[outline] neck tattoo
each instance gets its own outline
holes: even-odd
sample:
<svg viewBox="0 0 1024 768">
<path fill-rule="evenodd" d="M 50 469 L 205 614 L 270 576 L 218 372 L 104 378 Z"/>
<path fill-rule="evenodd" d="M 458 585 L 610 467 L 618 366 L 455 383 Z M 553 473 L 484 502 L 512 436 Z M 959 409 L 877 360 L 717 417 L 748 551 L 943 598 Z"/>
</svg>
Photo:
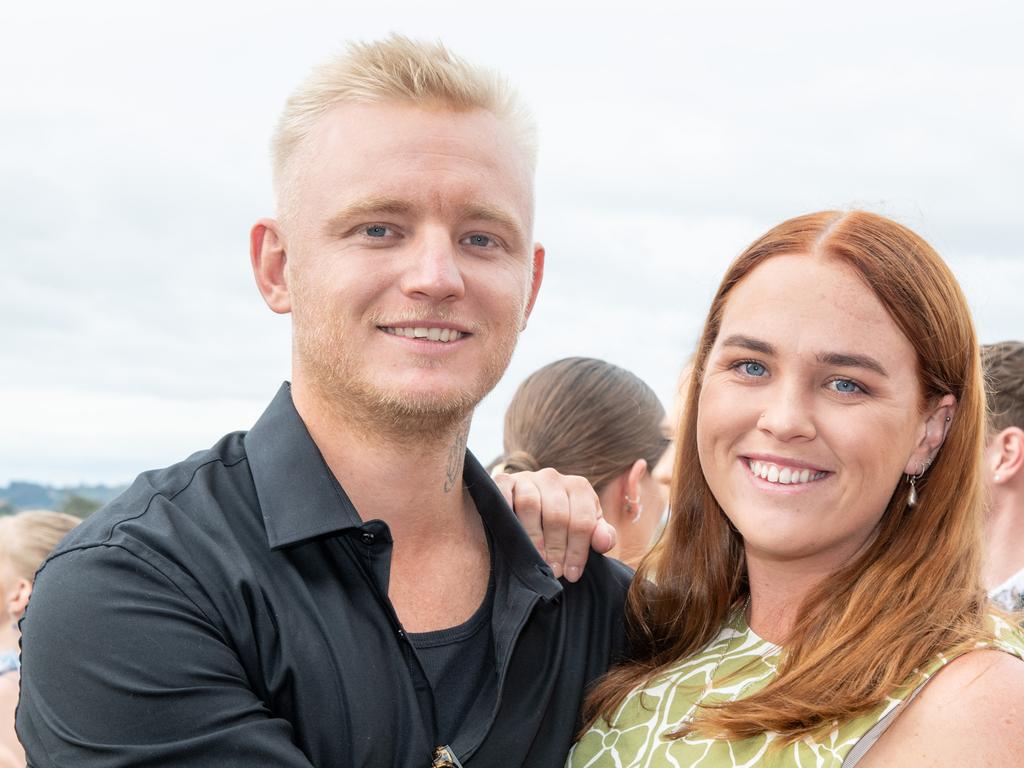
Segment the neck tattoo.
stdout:
<svg viewBox="0 0 1024 768">
<path fill-rule="evenodd" d="M 468 428 L 459 433 L 449 451 L 445 474 L 445 479 L 443 488 L 445 493 L 448 493 L 460 483 L 465 456 L 468 437 Z"/>
</svg>

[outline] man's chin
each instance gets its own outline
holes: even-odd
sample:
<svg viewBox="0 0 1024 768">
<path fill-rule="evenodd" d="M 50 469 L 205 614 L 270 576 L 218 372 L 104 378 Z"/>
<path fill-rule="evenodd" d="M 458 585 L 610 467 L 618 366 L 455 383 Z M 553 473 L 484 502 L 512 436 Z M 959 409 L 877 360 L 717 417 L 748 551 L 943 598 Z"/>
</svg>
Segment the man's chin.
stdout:
<svg viewBox="0 0 1024 768">
<path fill-rule="evenodd" d="M 426 392 L 390 391 L 378 392 L 367 410 L 367 417 L 381 429 L 407 435 L 421 435 L 437 437 L 448 434 L 455 428 L 460 428 L 483 397 L 477 393 L 460 390 L 452 392 Z"/>
</svg>

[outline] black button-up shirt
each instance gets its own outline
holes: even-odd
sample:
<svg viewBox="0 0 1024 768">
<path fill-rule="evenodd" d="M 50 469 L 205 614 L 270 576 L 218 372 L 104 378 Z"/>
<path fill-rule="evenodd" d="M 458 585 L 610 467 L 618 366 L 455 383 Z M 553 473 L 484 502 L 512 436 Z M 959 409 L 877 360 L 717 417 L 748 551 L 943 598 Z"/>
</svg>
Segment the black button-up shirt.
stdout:
<svg viewBox="0 0 1024 768">
<path fill-rule="evenodd" d="M 323 459 L 294 408 L 286 384 L 250 433 L 231 433 L 213 447 L 169 468 L 143 473 L 124 494 L 75 530 L 41 568 L 22 629 L 22 697 L 17 717 L 18 732 L 32 766 L 214 766 L 429 767 L 435 746 L 433 693 L 387 597 L 392 537 L 382 520 L 362 521 Z M 623 649 L 623 597 L 630 574 L 622 565 L 592 553 L 582 581 L 575 584 L 555 581 L 488 476 L 469 454 L 463 479 L 493 539 L 494 604 L 491 622 L 496 667 L 473 712 L 451 741 L 451 750 L 465 766 L 561 766 L 574 734 L 584 690 Z"/>
</svg>

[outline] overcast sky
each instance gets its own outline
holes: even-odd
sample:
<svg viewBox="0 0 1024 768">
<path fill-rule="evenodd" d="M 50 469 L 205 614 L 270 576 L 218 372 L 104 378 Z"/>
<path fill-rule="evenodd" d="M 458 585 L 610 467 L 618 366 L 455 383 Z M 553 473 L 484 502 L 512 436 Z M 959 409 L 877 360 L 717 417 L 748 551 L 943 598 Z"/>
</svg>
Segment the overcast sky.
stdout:
<svg viewBox="0 0 1024 768">
<path fill-rule="evenodd" d="M 865 207 L 894 217 L 923 234 L 950 263 L 967 291 L 982 341 L 1024 337 L 1024 96 L 1024 9 L 1016 2 L 633 2 L 606 9 L 598 3 L 382 2 L 70 2 L 15 3 L 4 11 L 0 67 L 0 276 L 0 481 L 125 482 L 142 470 L 176 461 L 234 429 L 249 428 L 289 372 L 289 320 L 265 309 L 248 270 L 248 229 L 257 218 L 272 212 L 267 144 L 278 109 L 309 67 L 354 39 L 373 39 L 393 30 L 415 37 L 440 38 L 469 59 L 501 69 L 520 87 L 542 127 L 536 236 L 548 247 L 547 275 L 534 313 L 507 375 L 477 411 L 469 444 L 485 462 L 499 452 L 501 417 L 518 381 L 545 362 L 569 355 L 595 355 L 635 371 L 668 401 L 680 366 L 695 339 L 710 296 L 727 263 L 761 232 L 789 216 L 830 207 Z"/>
</svg>

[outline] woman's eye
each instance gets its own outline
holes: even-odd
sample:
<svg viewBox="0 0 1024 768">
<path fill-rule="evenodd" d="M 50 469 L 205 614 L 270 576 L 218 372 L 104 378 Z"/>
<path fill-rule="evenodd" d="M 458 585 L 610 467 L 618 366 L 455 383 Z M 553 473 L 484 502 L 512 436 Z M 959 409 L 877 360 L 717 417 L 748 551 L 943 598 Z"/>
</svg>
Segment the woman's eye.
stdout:
<svg viewBox="0 0 1024 768">
<path fill-rule="evenodd" d="M 766 368 L 761 364 L 756 362 L 748 362 L 741 363 L 741 368 L 744 373 L 750 376 L 759 377 L 763 376 L 766 372 Z"/>
<path fill-rule="evenodd" d="M 862 391 L 860 387 L 854 381 L 846 379 L 835 379 L 831 383 L 835 391 L 844 394 L 854 394 Z"/>
</svg>

